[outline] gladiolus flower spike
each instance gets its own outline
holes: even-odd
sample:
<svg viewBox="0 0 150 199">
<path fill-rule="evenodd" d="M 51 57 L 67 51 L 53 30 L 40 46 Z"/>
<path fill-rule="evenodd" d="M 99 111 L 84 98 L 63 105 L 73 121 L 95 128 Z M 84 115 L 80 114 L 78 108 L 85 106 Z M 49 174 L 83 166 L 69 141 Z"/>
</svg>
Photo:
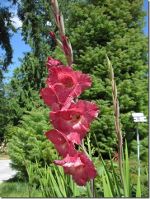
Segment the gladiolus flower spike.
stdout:
<svg viewBox="0 0 150 199">
<path fill-rule="evenodd" d="M 46 65 L 48 69 L 48 77 L 46 81 L 47 87 L 42 89 L 40 93 L 43 99 L 45 104 L 51 108 L 50 119 L 55 129 L 49 131 L 45 133 L 46 137 L 53 143 L 60 156 L 64 158 L 61 160 L 55 160 L 54 163 L 63 167 L 65 173 L 71 175 L 76 183 L 80 186 L 84 186 L 90 180 L 95 178 L 97 173 L 95 168 L 91 160 L 82 152 L 77 151 L 75 148 L 75 144 L 80 145 L 83 139 L 86 135 L 89 130 L 91 122 L 98 116 L 98 107 L 93 103 L 88 101 L 82 100 L 76 100 L 83 91 L 91 86 L 91 79 L 89 75 L 83 73 L 78 71 L 74 71 L 71 67 L 65 66 L 58 60 L 48 57 L 47 63 Z"/>
</svg>

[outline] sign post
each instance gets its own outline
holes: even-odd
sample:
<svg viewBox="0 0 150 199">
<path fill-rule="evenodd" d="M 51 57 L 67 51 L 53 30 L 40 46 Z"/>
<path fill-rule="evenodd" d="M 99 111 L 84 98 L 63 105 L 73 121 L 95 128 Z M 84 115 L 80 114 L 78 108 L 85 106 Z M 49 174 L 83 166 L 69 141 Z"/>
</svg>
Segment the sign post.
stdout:
<svg viewBox="0 0 150 199">
<path fill-rule="evenodd" d="M 137 123 L 136 129 L 137 137 L 137 153 L 138 167 L 138 176 L 140 176 L 140 141 L 139 137 L 138 124 L 139 123 L 147 122 L 147 120 L 143 113 L 132 113 L 132 117 L 133 117 L 135 123 Z"/>
</svg>

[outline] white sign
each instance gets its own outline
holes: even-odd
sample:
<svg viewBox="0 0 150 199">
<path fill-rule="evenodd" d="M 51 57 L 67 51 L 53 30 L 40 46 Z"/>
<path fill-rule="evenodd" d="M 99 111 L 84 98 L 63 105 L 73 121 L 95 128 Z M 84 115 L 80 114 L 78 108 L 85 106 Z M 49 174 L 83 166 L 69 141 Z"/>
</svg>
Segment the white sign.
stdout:
<svg viewBox="0 0 150 199">
<path fill-rule="evenodd" d="M 142 113 L 132 113 L 132 116 L 135 117 L 143 117 L 145 115 Z"/>
<path fill-rule="evenodd" d="M 147 120 L 143 113 L 132 113 L 132 115 L 135 123 L 136 122 L 147 122 Z"/>
</svg>

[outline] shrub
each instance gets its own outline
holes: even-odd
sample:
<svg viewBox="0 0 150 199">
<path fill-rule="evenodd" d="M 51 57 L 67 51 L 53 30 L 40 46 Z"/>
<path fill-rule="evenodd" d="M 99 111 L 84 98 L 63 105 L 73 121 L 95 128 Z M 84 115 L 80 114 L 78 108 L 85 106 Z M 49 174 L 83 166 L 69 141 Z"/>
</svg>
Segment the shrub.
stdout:
<svg viewBox="0 0 150 199">
<path fill-rule="evenodd" d="M 50 129 L 50 125 L 48 121 L 47 113 L 47 109 L 41 108 L 39 108 L 39 109 L 28 112 L 23 116 L 21 121 L 19 125 L 16 127 L 12 127 L 14 134 L 10 136 L 13 136 L 9 139 L 8 146 L 8 153 L 12 161 L 12 167 L 18 170 L 21 175 L 21 177 L 25 177 L 26 175 L 26 165 L 29 163 L 34 163 L 38 162 L 40 167 L 42 167 L 46 164 L 50 164 L 55 157 L 56 156 L 56 152 L 53 146 L 53 144 L 48 141 L 44 135 L 44 132 Z"/>
</svg>

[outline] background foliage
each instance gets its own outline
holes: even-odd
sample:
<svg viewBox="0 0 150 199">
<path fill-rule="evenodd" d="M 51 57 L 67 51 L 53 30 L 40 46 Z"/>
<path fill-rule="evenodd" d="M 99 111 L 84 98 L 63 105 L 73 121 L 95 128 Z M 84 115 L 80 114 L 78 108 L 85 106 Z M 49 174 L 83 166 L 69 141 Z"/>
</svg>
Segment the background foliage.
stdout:
<svg viewBox="0 0 150 199">
<path fill-rule="evenodd" d="M 98 148 L 105 159 L 109 158 L 108 152 L 111 151 L 112 155 L 116 153 L 117 149 L 116 137 L 114 129 L 114 120 L 112 104 L 111 85 L 105 55 L 107 54 L 111 61 L 114 69 L 115 79 L 117 85 L 120 108 L 123 137 L 127 140 L 129 153 L 131 158 L 135 159 L 136 153 L 136 127 L 132 120 L 131 115 L 132 112 L 142 112 L 148 117 L 148 110 L 147 106 L 148 102 L 148 81 L 147 52 L 147 39 L 142 30 L 144 26 L 144 13 L 142 9 L 143 1 L 139 0 L 132 1 L 130 0 L 107 0 L 103 1 L 95 0 L 84 0 L 74 1 L 59 0 L 60 6 L 65 18 L 66 33 L 69 37 L 74 51 L 74 68 L 90 74 L 93 80 L 92 87 L 81 96 L 82 99 L 92 100 L 96 102 L 100 108 L 100 113 L 98 119 L 93 122 L 90 132 L 91 136 L 91 143 L 94 149 L 94 156 L 98 157 Z M 1 139 L 8 141 L 9 154 L 12 161 L 12 165 L 20 171 L 22 176 L 27 176 L 24 160 L 33 163 L 38 160 L 40 167 L 50 163 L 54 159 L 56 154 L 51 143 L 47 141 L 43 134 L 47 130 L 51 128 L 48 118 L 48 111 L 39 97 L 39 90 L 45 86 L 46 70 L 45 63 L 48 55 L 61 59 L 65 63 L 64 57 L 61 51 L 57 48 L 55 43 L 49 35 L 49 31 L 53 31 L 58 34 L 54 21 L 48 0 L 31 1 L 25 0 L 13 1 L 18 7 L 18 15 L 22 22 L 22 35 L 24 40 L 32 49 L 30 53 L 26 53 L 19 67 L 15 69 L 14 74 L 11 80 L 7 85 L 3 83 L 3 69 L 1 66 L 0 75 L 0 84 L 2 89 L 0 91 L 0 110 L 1 128 L 0 133 Z M 11 62 L 12 52 L 10 44 L 10 29 L 12 29 L 9 11 L 6 18 L 0 9 L 0 17 L 7 21 L 4 27 L 5 35 L 5 42 L 0 36 L 0 44 L 6 51 L 6 58 L 4 66 Z M 148 128 L 147 124 L 141 124 L 139 128 L 141 144 L 141 158 L 144 164 L 148 159 Z M 94 137 L 95 135 L 98 142 L 98 146 L 96 146 Z"/>
<path fill-rule="evenodd" d="M 17 127 L 11 126 L 8 127 L 6 135 L 9 141 L 8 148 L 8 150 L 11 160 L 13 160 L 12 165 L 12 167 L 16 169 L 22 173 L 20 174 L 26 176 L 27 169 L 26 168 L 29 163 L 36 164 L 37 161 L 40 168 L 45 166 L 45 164 L 50 164 L 57 157 L 56 152 L 51 142 L 48 141 L 44 135 L 44 131 L 45 132 L 50 129 L 50 125 L 48 121 L 48 110 L 39 108 L 38 110 L 36 109 L 33 110 L 24 114 L 20 123 Z"/>
</svg>

